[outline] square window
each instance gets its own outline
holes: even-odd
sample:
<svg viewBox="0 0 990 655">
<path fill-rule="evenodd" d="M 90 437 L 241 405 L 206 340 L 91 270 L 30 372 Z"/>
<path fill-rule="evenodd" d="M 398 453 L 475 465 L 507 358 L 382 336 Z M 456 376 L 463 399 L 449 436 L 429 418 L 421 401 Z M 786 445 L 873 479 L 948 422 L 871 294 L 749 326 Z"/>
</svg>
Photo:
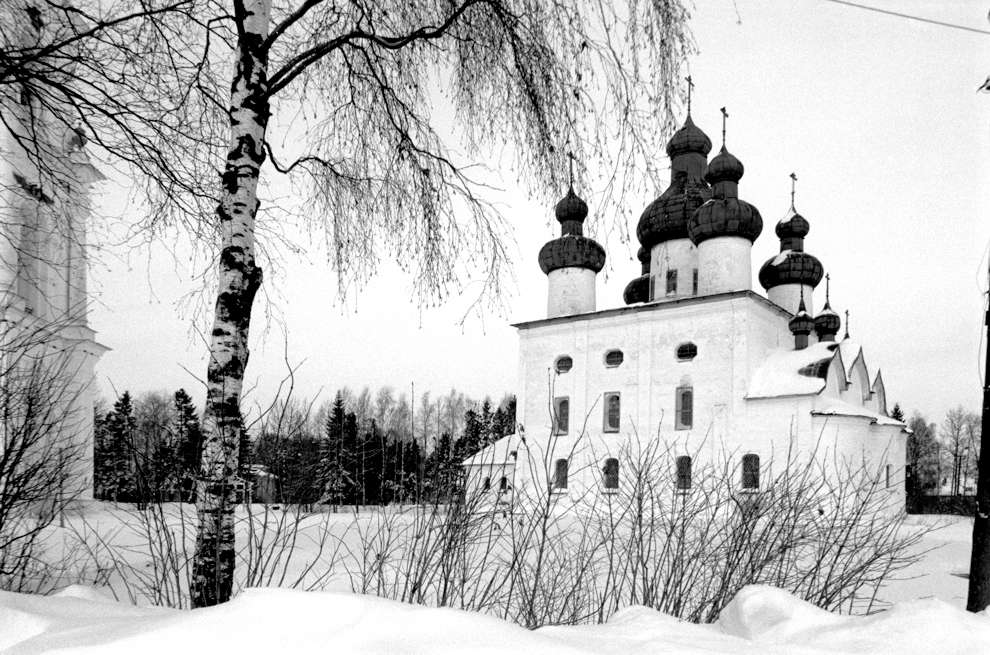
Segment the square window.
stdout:
<svg viewBox="0 0 990 655">
<path fill-rule="evenodd" d="M 603 429 L 606 432 L 618 432 L 620 427 L 620 417 L 621 413 L 620 394 L 616 392 L 612 392 L 604 394 L 604 406 Z"/>
<path fill-rule="evenodd" d="M 760 463 L 759 456 L 755 454 L 745 454 L 742 459 L 742 488 L 745 490 L 756 490 L 759 488 L 760 468 Z"/>
<path fill-rule="evenodd" d="M 693 269 L 692 274 L 692 295 L 698 295 L 698 269 Z"/>
<path fill-rule="evenodd" d="M 555 463 L 552 484 L 553 489 L 567 489 L 568 483 L 568 459 L 557 459 Z"/>
</svg>

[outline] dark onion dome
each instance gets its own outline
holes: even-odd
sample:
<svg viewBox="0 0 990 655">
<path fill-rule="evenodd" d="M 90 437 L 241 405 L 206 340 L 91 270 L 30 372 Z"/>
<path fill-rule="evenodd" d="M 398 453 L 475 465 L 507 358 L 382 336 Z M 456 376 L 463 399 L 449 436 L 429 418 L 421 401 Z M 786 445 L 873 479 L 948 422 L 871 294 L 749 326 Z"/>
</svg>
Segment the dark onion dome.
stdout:
<svg viewBox="0 0 990 655">
<path fill-rule="evenodd" d="M 571 187 L 566 195 L 555 207 L 556 218 L 561 224 L 561 236 L 546 243 L 539 253 L 539 261 L 541 268 L 545 274 L 561 268 L 574 267 L 589 269 L 597 273 L 604 267 L 606 255 L 603 247 L 592 239 L 583 236 L 583 223 L 588 213 L 587 204 L 575 194 Z"/>
<path fill-rule="evenodd" d="M 814 329 L 820 341 L 832 341 L 840 329 L 841 325 L 841 321 L 839 315 L 826 304 L 825 307 L 814 319 Z"/>
<path fill-rule="evenodd" d="M 649 274 L 645 274 L 633 279 L 627 285 L 623 293 L 623 298 L 626 304 L 633 304 L 649 301 L 649 286 L 650 278 Z"/>
<path fill-rule="evenodd" d="M 775 233 L 781 240 L 797 238 L 802 239 L 806 237 L 810 230 L 810 226 L 807 220 L 792 208 L 789 213 L 776 224 Z"/>
<path fill-rule="evenodd" d="M 542 271 L 546 274 L 561 268 L 574 267 L 590 269 L 596 273 L 600 272 L 604 266 L 606 255 L 604 248 L 592 239 L 578 235 L 564 235 L 546 243 L 541 249 L 539 256 L 539 261 Z"/>
<path fill-rule="evenodd" d="M 694 244 L 698 245 L 704 241 L 715 237 L 736 236 L 745 238 L 752 242 L 761 234 L 763 225 L 761 215 L 755 207 L 737 198 L 713 197 L 694 212 L 688 224 L 688 235 Z"/>
<path fill-rule="evenodd" d="M 703 180 L 690 178 L 683 172 L 676 175 L 670 186 L 644 210 L 637 225 L 637 237 L 644 248 L 650 249 L 656 244 L 675 239 L 688 238 L 688 222 L 692 214 L 711 197 L 711 190 Z"/>
<path fill-rule="evenodd" d="M 575 194 L 572 186 L 568 191 L 567 195 L 558 202 L 555 207 L 555 214 L 557 221 L 561 223 L 562 227 L 562 234 L 574 234 L 581 235 L 583 231 L 582 225 L 588 214 L 588 206 L 586 202 Z"/>
<path fill-rule="evenodd" d="M 805 336 L 809 335 L 815 326 L 815 320 L 808 314 L 802 297 L 797 314 L 788 322 L 788 326 L 792 334 L 796 336 L 801 335 Z"/>
<path fill-rule="evenodd" d="M 707 156 L 713 146 L 707 135 L 693 123 L 689 113 L 684 125 L 675 133 L 666 147 L 666 151 L 669 157 L 673 158 L 679 155 L 687 153 L 698 153 Z"/>
<path fill-rule="evenodd" d="M 755 241 L 762 231 L 763 224 L 761 215 L 755 207 L 738 198 L 737 184 L 744 171 L 742 163 L 734 156 L 729 153 L 723 144 L 721 151 L 709 164 L 705 176 L 706 181 L 713 185 L 712 196 L 694 212 L 688 222 L 688 236 L 696 246 L 710 238 L 730 236 L 743 237 L 751 242 Z"/>
<path fill-rule="evenodd" d="M 802 284 L 815 288 L 821 281 L 824 274 L 823 266 L 817 258 L 803 251 L 785 250 L 765 261 L 759 271 L 759 283 L 767 290 L 783 284 Z"/>
<path fill-rule="evenodd" d="M 727 181 L 736 183 L 740 180 L 744 173 L 744 167 L 741 161 L 729 152 L 723 145 L 719 153 L 709 163 L 704 178 L 708 183 L 713 185 L 718 182 Z"/>
</svg>

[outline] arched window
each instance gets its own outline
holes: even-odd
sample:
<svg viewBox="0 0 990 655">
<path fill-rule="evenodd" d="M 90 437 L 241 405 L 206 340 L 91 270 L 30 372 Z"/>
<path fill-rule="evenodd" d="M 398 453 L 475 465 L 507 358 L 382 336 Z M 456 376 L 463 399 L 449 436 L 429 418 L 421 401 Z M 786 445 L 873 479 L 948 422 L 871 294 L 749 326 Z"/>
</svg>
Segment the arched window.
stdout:
<svg viewBox="0 0 990 655">
<path fill-rule="evenodd" d="M 676 488 L 679 490 L 689 490 L 692 485 L 692 458 L 689 456 L 680 456 L 675 459 L 676 473 Z"/>
<path fill-rule="evenodd" d="M 557 358 L 554 365 L 556 373 L 565 373 L 569 371 L 573 366 L 573 361 L 571 357 L 566 355 L 564 355 Z"/>
<path fill-rule="evenodd" d="M 555 433 L 559 435 L 567 434 L 569 426 L 569 397 L 559 397 L 554 399 L 554 411 Z"/>
<path fill-rule="evenodd" d="M 693 423 L 693 387 L 679 387 L 676 391 L 676 395 L 675 402 L 676 406 L 675 417 L 675 429 L 679 430 L 690 429 Z"/>
<path fill-rule="evenodd" d="M 676 294 L 677 290 L 677 269 L 672 269 L 667 271 L 666 278 L 666 295 L 671 295 Z"/>
<path fill-rule="evenodd" d="M 507 477 L 503 476 L 499 482 L 499 493 L 505 493 L 508 489 L 508 481 Z"/>
<path fill-rule="evenodd" d="M 689 361 L 696 357 L 698 350 L 696 345 L 690 341 L 679 345 L 676 350 L 676 356 L 679 361 Z"/>
<path fill-rule="evenodd" d="M 609 350 L 605 356 L 605 362 L 607 367 L 616 367 L 622 364 L 624 360 L 624 353 L 620 350 Z"/>
<path fill-rule="evenodd" d="M 620 425 L 621 406 L 620 401 L 620 394 L 617 392 L 609 392 L 604 395 L 604 412 L 603 431 L 608 432 L 618 432 Z"/>
<path fill-rule="evenodd" d="M 607 490 L 613 490 L 618 489 L 619 483 L 619 461 L 615 458 L 606 458 L 603 469 L 603 478 L 604 488 Z"/>
<path fill-rule="evenodd" d="M 491 486 L 491 480 L 488 476 L 483 479 L 482 486 L 482 491 L 486 491 L 490 490 Z"/>
<path fill-rule="evenodd" d="M 555 462 L 552 486 L 555 489 L 567 489 L 568 481 L 568 459 L 557 459 Z"/>
<path fill-rule="evenodd" d="M 759 488 L 760 466 L 759 456 L 755 454 L 745 454 L 742 459 L 742 489 L 754 490 Z"/>
</svg>

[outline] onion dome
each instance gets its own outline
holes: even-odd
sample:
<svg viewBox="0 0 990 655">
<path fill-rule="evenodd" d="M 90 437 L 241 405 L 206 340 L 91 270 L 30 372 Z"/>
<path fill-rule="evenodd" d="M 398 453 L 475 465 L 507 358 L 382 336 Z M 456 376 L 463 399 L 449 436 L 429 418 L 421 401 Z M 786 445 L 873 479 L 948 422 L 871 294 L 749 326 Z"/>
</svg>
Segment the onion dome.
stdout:
<svg viewBox="0 0 990 655">
<path fill-rule="evenodd" d="M 656 244 L 675 239 L 688 238 L 687 224 L 693 212 L 711 196 L 710 190 L 703 177 L 708 155 L 711 149 L 711 141 L 693 122 L 689 114 L 683 127 L 676 132 L 667 146 L 667 152 L 671 159 L 671 183 L 665 191 L 645 208 L 637 225 L 637 237 L 644 248 L 649 250 Z"/>
<path fill-rule="evenodd" d="M 707 156 L 712 148 L 711 140 L 703 131 L 694 124 L 689 113 L 683 126 L 677 130 L 666 147 L 667 154 L 672 159 L 686 153 L 698 153 Z"/>
<path fill-rule="evenodd" d="M 745 238 L 751 242 L 755 241 L 762 231 L 763 224 L 761 215 L 755 207 L 738 198 L 737 184 L 744 171 L 743 164 L 723 147 L 719 154 L 709 164 L 704 178 L 713 185 L 712 197 L 694 212 L 688 223 L 688 235 L 694 244 L 698 245 L 704 241 L 715 237 L 736 236 Z"/>
<path fill-rule="evenodd" d="M 558 202 L 555 208 L 556 219 L 561 223 L 561 237 L 547 242 L 539 252 L 539 261 L 541 268 L 545 274 L 561 268 L 573 267 L 589 269 L 597 273 L 604 267 L 606 255 L 603 247 L 592 239 L 583 236 L 583 223 L 588 213 L 588 205 L 576 195 L 572 186 L 564 198 Z"/>
<path fill-rule="evenodd" d="M 629 305 L 649 301 L 649 290 L 650 276 L 647 274 L 638 277 L 629 282 L 625 288 L 623 294 L 623 299 L 625 303 Z"/>
<path fill-rule="evenodd" d="M 785 284 L 801 284 L 814 288 L 821 282 L 824 272 L 821 262 L 811 254 L 803 252 L 804 238 L 810 230 L 809 222 L 795 210 L 793 204 L 787 215 L 777 223 L 775 231 L 780 240 L 780 253 L 770 258 L 761 266 L 758 277 L 761 285 L 767 290 Z"/>
<path fill-rule="evenodd" d="M 807 313 L 802 292 L 797 314 L 788 322 L 789 329 L 795 339 L 795 347 L 799 350 L 808 346 L 808 336 L 815 327 L 815 320 Z"/>
<path fill-rule="evenodd" d="M 744 167 L 741 161 L 729 152 L 723 145 L 719 153 L 709 163 L 704 178 L 708 183 L 713 185 L 719 182 L 726 181 L 734 183 L 738 183 L 744 173 Z"/>
<path fill-rule="evenodd" d="M 841 326 L 841 321 L 837 313 L 830 307 L 829 290 L 830 277 L 826 274 L 826 298 L 824 306 L 822 310 L 814 319 L 814 329 L 819 341 L 834 341 L 837 334 Z"/>
</svg>

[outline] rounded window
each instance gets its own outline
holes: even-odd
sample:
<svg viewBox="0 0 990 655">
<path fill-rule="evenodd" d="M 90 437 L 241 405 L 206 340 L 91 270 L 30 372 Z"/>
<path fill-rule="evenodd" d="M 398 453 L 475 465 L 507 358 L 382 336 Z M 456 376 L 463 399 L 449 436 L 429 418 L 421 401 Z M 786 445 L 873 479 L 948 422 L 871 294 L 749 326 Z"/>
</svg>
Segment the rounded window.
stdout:
<svg viewBox="0 0 990 655">
<path fill-rule="evenodd" d="M 605 356 L 605 362 L 607 367 L 616 367 L 622 364 L 624 360 L 624 353 L 620 350 L 609 350 Z"/>
<path fill-rule="evenodd" d="M 687 342 L 678 346 L 676 352 L 676 356 L 679 361 L 688 361 L 694 359 L 697 355 L 698 350 L 696 345 L 691 342 Z"/>
<path fill-rule="evenodd" d="M 569 371 L 573 366 L 573 361 L 571 357 L 565 355 L 558 358 L 555 363 L 555 371 L 558 373 L 565 373 Z"/>
</svg>

